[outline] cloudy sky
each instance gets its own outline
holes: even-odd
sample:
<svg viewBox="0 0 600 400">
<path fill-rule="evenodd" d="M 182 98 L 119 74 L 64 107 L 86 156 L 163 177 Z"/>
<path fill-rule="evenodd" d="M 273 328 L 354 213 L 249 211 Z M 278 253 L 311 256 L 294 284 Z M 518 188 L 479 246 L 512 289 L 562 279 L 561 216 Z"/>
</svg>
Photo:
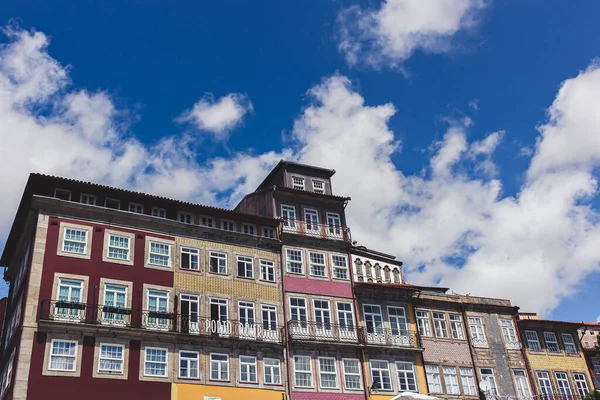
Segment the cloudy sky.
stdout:
<svg viewBox="0 0 600 400">
<path fill-rule="evenodd" d="M 600 286 L 600 198 L 597 187 L 600 158 L 600 27 L 597 23 L 600 3 L 551 1 L 433 0 L 266 2 L 261 7 L 238 1 L 128 4 L 119 2 L 42 2 L 7 0 L 0 11 L 0 160 L 0 247 L 6 238 L 28 174 L 33 171 L 66 176 L 208 204 L 233 207 L 245 193 L 251 192 L 280 158 L 336 169 L 334 192 L 353 197 L 347 211 L 353 239 L 404 260 L 408 282 L 444 285 L 459 293 L 509 298 L 524 311 L 535 311 L 547 317 L 574 320 L 596 320 L 600 315 L 597 293 Z"/>
</svg>

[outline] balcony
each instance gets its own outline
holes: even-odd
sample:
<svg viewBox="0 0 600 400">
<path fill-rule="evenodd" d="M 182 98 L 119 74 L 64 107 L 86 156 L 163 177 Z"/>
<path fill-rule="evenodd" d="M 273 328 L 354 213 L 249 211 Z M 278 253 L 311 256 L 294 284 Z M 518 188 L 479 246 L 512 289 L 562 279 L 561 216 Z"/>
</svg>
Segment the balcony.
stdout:
<svg viewBox="0 0 600 400">
<path fill-rule="evenodd" d="M 381 327 L 373 327 L 369 326 L 364 329 L 364 340 L 367 345 L 371 345 L 391 347 L 402 347 L 417 348 L 421 347 L 419 335 L 417 331 L 400 329 L 393 329 Z"/>
<path fill-rule="evenodd" d="M 144 310 L 137 310 L 108 306 L 100 306 L 71 302 L 43 300 L 40 309 L 40 321 L 51 321 L 56 322 L 115 329 L 131 329 L 170 333 L 216 339 L 234 339 L 283 344 L 283 326 L 243 322 L 229 319 L 216 320 L 209 318 L 197 316 L 183 315 L 171 312 Z"/>
<path fill-rule="evenodd" d="M 290 340 L 311 341 L 338 342 L 352 344 L 362 343 L 360 334 L 361 328 L 354 326 L 345 326 L 329 323 L 323 323 L 296 321 L 288 321 L 288 334 Z"/>
<path fill-rule="evenodd" d="M 338 225 L 330 224 L 317 224 L 315 223 L 297 220 L 285 220 L 283 227 L 283 231 L 289 233 L 293 233 L 306 236 L 318 238 L 324 238 L 342 241 L 350 243 L 351 241 L 350 229 L 347 227 L 342 227 Z"/>
</svg>

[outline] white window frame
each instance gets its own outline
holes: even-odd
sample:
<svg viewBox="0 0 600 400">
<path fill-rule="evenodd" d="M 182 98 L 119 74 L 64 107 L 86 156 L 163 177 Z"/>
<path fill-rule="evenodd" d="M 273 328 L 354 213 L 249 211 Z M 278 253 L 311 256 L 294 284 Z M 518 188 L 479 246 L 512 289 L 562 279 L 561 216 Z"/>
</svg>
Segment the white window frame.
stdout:
<svg viewBox="0 0 600 400">
<path fill-rule="evenodd" d="M 216 227 L 215 226 L 215 221 L 213 217 L 203 216 L 199 216 L 199 225 L 202 226 L 212 228 Z"/>
<path fill-rule="evenodd" d="M 261 236 L 263 237 L 275 239 L 276 238 L 275 229 L 273 228 L 266 227 L 262 227 L 261 230 Z"/>
<path fill-rule="evenodd" d="M 391 378 L 391 374 L 389 366 L 389 362 L 386 360 L 371 359 L 373 360 L 369 360 L 369 368 L 370 366 L 372 384 L 374 383 L 375 371 L 379 372 L 381 386 L 379 390 L 382 391 L 392 391 L 393 387 Z M 383 387 L 384 382 L 383 375 L 384 372 L 387 372 L 387 375 L 389 383 L 389 387 Z M 381 363 L 385 363 L 386 368 L 374 367 L 373 364 L 374 362 Z"/>
<path fill-rule="evenodd" d="M 296 223 L 297 219 L 296 208 L 295 206 L 286 205 L 281 203 L 280 207 L 281 211 L 281 216 L 284 220 L 283 224 L 285 228 L 292 229 L 292 230 L 297 228 Z"/>
<path fill-rule="evenodd" d="M 62 225 L 62 241 L 60 249 L 60 252 L 64 254 L 72 255 L 81 257 L 89 255 L 89 244 L 91 232 L 91 229 L 84 229 L 82 226 L 81 228 L 68 225 Z M 75 243 L 80 245 L 83 244 L 83 253 L 67 250 L 66 245 L 67 242 Z M 67 232 L 68 230 L 76 232 L 79 234 L 84 233 L 84 240 L 67 239 Z"/>
<path fill-rule="evenodd" d="M 179 358 L 178 372 L 177 373 L 179 378 L 184 379 L 199 379 L 200 365 L 200 359 L 198 351 L 188 350 L 180 350 L 178 358 Z M 188 376 L 181 376 L 181 367 L 182 361 L 187 362 L 187 366 Z M 191 370 L 191 361 L 196 361 L 196 376 L 191 376 L 190 372 Z M 182 353 L 187 353 L 194 354 L 195 358 L 192 357 L 182 356 Z"/>
<path fill-rule="evenodd" d="M 487 343 L 487 339 L 486 337 L 482 319 L 481 317 L 468 317 L 468 319 L 471 335 L 472 340 L 480 340 Z"/>
<path fill-rule="evenodd" d="M 210 353 L 209 358 L 210 362 L 209 363 L 209 381 L 215 381 L 226 382 L 230 381 L 230 367 L 229 363 L 230 359 L 228 354 L 220 353 Z M 219 375 L 219 379 L 215 379 L 212 375 L 213 369 L 213 364 L 215 361 L 218 366 L 217 370 Z M 222 379 L 221 376 L 223 372 L 222 365 L 226 365 L 226 371 L 227 375 L 226 379 Z M 213 360 L 213 356 L 222 356 L 226 357 L 226 361 L 220 360 Z"/>
<path fill-rule="evenodd" d="M 237 231 L 235 222 L 230 220 L 221 220 L 221 229 L 226 231 L 235 232 Z"/>
<path fill-rule="evenodd" d="M 54 198 L 55 198 L 66 201 L 71 201 L 72 196 L 72 192 L 70 190 L 58 188 L 55 188 L 54 193 Z M 60 191 L 61 192 L 64 194 L 68 194 L 68 199 L 63 199 L 57 195 Z"/>
<path fill-rule="evenodd" d="M 299 355 L 293 355 L 294 377 L 294 386 L 298 388 L 314 388 L 314 376 L 312 360 L 311 356 Z M 298 385 L 297 372 L 304 374 L 308 374 L 310 381 L 309 385 Z M 308 363 L 309 369 L 307 370 L 297 370 L 298 359 L 304 359 L 304 360 L 308 359 Z"/>
<path fill-rule="evenodd" d="M 338 237 L 342 237 L 342 232 L 341 215 L 338 213 L 326 212 L 327 232 L 329 236 Z M 330 219 L 332 222 L 334 223 L 330 223 Z"/>
<path fill-rule="evenodd" d="M 242 233 L 249 235 L 256 236 L 257 232 L 256 226 L 251 224 L 242 224 Z"/>
<path fill-rule="evenodd" d="M 282 385 L 281 372 L 281 362 L 279 359 L 269 358 L 263 358 L 263 380 L 266 385 Z M 267 368 L 270 369 L 271 375 L 271 380 L 267 380 Z M 273 382 L 275 376 L 277 376 L 277 382 Z"/>
<path fill-rule="evenodd" d="M 523 369 L 512 369 L 513 377 L 518 396 L 520 398 L 524 398 L 531 397 L 532 393 L 531 388 L 529 384 L 529 380 L 526 371 Z"/>
<path fill-rule="evenodd" d="M 508 319 L 500 319 L 501 329 L 505 343 L 514 343 L 518 342 L 518 341 L 515 328 L 512 320 Z"/>
<path fill-rule="evenodd" d="M 96 195 L 94 195 L 86 193 L 81 193 L 80 196 L 80 203 L 90 205 L 96 205 L 97 199 Z"/>
<path fill-rule="evenodd" d="M 258 373 L 257 358 L 254 356 L 240 355 L 238 356 L 239 364 L 239 369 L 240 373 L 239 378 L 241 383 L 258 383 Z M 246 372 L 248 378 L 246 381 L 242 377 L 244 367 L 248 368 Z M 253 380 L 250 379 L 252 372 L 252 367 L 254 370 L 254 375 L 255 379 Z M 243 358 L 250 359 L 252 360 L 252 362 L 242 361 Z"/>
<path fill-rule="evenodd" d="M 107 292 L 109 292 L 108 288 L 120 288 L 124 289 L 124 294 L 125 296 L 123 308 L 128 310 L 129 287 L 126 285 L 114 283 L 104 283 L 103 300 L 103 306 L 117 307 L 116 300 L 117 294 L 122 293 L 122 291 L 111 290 L 109 291 L 114 293 L 115 304 L 107 304 Z M 103 311 L 102 312 L 103 323 L 115 325 L 126 325 L 126 316 L 121 314 L 115 314 Z"/>
<path fill-rule="evenodd" d="M 324 194 L 325 192 L 325 185 L 324 181 L 318 180 L 312 180 L 313 192 L 318 193 Z"/>
<path fill-rule="evenodd" d="M 543 333 L 544 339 L 544 343 L 545 341 L 547 351 L 551 353 L 560 353 L 561 350 L 558 341 L 556 334 L 554 332 L 550 332 L 544 331 Z M 556 346 L 556 350 L 551 350 L 550 347 L 551 344 Z"/>
<path fill-rule="evenodd" d="M 431 325 L 429 317 L 429 311 L 425 310 L 416 310 L 415 314 L 420 335 L 424 337 L 432 337 Z"/>
<path fill-rule="evenodd" d="M 106 256 L 106 260 L 113 260 L 121 262 L 128 262 L 132 260 L 131 255 L 132 254 L 131 247 L 133 239 L 131 235 L 125 234 L 119 234 L 111 232 L 107 232 L 106 247 L 107 245 Z M 118 246 L 111 246 L 111 237 L 122 239 L 127 239 L 127 248 Z M 127 254 L 127 258 L 110 257 L 111 249 L 126 250 Z"/>
<path fill-rule="evenodd" d="M 326 257 L 325 253 L 321 252 L 309 251 L 309 272 L 310 276 L 320 277 L 322 278 L 327 277 L 327 272 Z M 318 274 L 314 272 L 314 268 L 312 267 L 322 268 L 322 274 Z M 316 261 L 323 261 L 321 262 L 315 262 L 314 256 L 322 258 Z"/>
<path fill-rule="evenodd" d="M 286 248 L 286 270 L 288 274 L 302 275 L 304 274 L 304 270 L 303 251 L 300 249 Z M 290 260 L 290 252 L 295 252 L 300 256 L 299 260 Z M 293 271 L 290 267 L 291 263 L 295 265 L 300 264 L 300 272 Z"/>
<path fill-rule="evenodd" d="M 107 343 L 99 343 L 98 362 L 98 368 L 97 372 L 104 374 L 124 374 L 125 354 L 125 347 L 123 344 Z M 103 357 L 102 354 L 102 347 L 105 346 L 117 347 L 121 348 L 121 358 Z M 101 369 L 101 365 L 103 360 L 116 361 L 120 362 L 120 368 L 117 370 Z"/>
<path fill-rule="evenodd" d="M 164 348 L 151 346 L 145 346 L 144 349 L 144 356 L 143 375 L 149 377 L 160 377 L 164 378 L 168 377 L 169 373 L 169 352 L 168 348 Z M 164 375 L 151 374 L 147 373 L 147 363 L 165 365 L 165 371 Z M 148 350 L 153 350 L 164 351 L 165 355 L 165 362 L 159 361 L 148 361 Z"/>
<path fill-rule="evenodd" d="M 133 202 L 129 202 L 128 209 L 128 211 L 134 213 L 143 214 L 144 212 L 144 208 L 142 204 L 137 203 Z"/>
<path fill-rule="evenodd" d="M 194 224 L 194 215 L 191 213 L 185 212 L 181 212 L 180 210 L 177 215 L 177 221 L 182 223 L 189 224 Z"/>
<path fill-rule="evenodd" d="M 359 359 L 349 358 L 342 358 L 342 367 L 344 386 L 345 390 L 363 390 L 363 385 L 361 373 L 361 365 Z M 346 376 L 354 377 L 358 377 L 358 387 L 348 387 L 347 383 Z M 356 372 L 348 372 L 346 366 L 346 362 L 356 362 Z"/>
<path fill-rule="evenodd" d="M 277 306 L 268 304 L 261 304 L 261 321 L 263 325 L 263 331 L 266 330 L 272 331 L 272 324 L 274 321 L 275 331 L 278 329 L 277 322 L 278 324 Z M 264 313 L 267 312 L 269 316 L 268 320 L 264 318 Z M 270 318 L 271 315 L 273 315 L 274 319 Z M 265 323 L 267 323 L 267 327 L 265 327 Z"/>
<path fill-rule="evenodd" d="M 464 324 L 463 326 L 462 318 L 460 314 L 452 314 L 452 313 L 448 315 L 448 316 L 450 323 L 450 328 L 451 334 L 453 339 L 465 339 L 464 332 Z"/>
<path fill-rule="evenodd" d="M 566 353 L 569 354 L 578 354 L 578 352 L 577 347 L 573 338 L 572 334 L 566 333 L 561 333 L 561 338 L 563 343 L 563 347 Z M 569 338 L 566 341 L 565 338 Z"/>
<path fill-rule="evenodd" d="M 331 254 L 332 276 L 334 279 L 341 280 L 349 280 L 348 261 L 347 256 L 336 254 Z M 343 266 L 337 261 L 343 261 Z"/>
<path fill-rule="evenodd" d="M 171 268 L 172 266 L 171 258 L 172 254 L 172 249 L 173 245 L 164 241 L 157 240 L 152 238 L 148 238 L 147 241 L 148 250 L 147 265 L 154 267 L 165 268 Z M 152 243 L 161 246 L 167 246 L 168 254 L 164 254 L 152 251 Z M 153 255 L 160 257 L 167 257 L 167 265 L 164 265 L 151 261 Z"/>
<path fill-rule="evenodd" d="M 459 371 L 464 394 L 467 395 L 476 395 L 477 391 L 473 369 L 470 367 L 459 367 Z"/>
<path fill-rule="evenodd" d="M 48 361 L 48 371 L 72 372 L 76 372 L 78 366 L 77 364 L 78 360 L 77 360 L 79 349 L 79 344 L 77 340 L 52 339 L 50 345 L 50 351 Z M 54 348 L 54 343 L 58 342 L 67 343 L 71 345 L 75 343 L 75 355 L 53 354 Z M 69 358 L 73 358 L 73 369 L 53 368 L 52 365 L 53 357 Z"/>
<path fill-rule="evenodd" d="M 585 374 L 580 372 L 574 372 L 572 373 L 575 386 L 577 393 L 581 396 L 586 396 L 590 393 L 590 389 L 588 384 L 587 379 Z"/>
<path fill-rule="evenodd" d="M 569 395 L 569 396 L 573 394 L 573 392 L 569 381 L 567 372 L 559 371 L 555 371 L 554 373 L 557 385 L 558 390 L 560 395 Z M 563 375 L 564 377 L 559 378 L 559 375 Z M 561 386 L 561 381 L 563 384 L 562 388 Z"/>
<path fill-rule="evenodd" d="M 185 246 L 180 246 L 180 263 L 179 267 L 183 270 L 196 271 L 200 271 L 200 253 L 199 249 L 194 248 Z M 183 256 L 185 253 L 189 259 L 189 267 L 183 267 Z M 192 268 L 194 263 L 196 264 L 196 268 Z M 195 256 L 195 262 L 193 260 Z"/>
<path fill-rule="evenodd" d="M 414 363 L 411 361 L 396 361 L 396 368 L 398 383 L 399 391 L 402 392 L 406 391 L 413 392 L 418 392 L 417 378 L 416 376 Z M 412 375 L 412 378 L 414 387 L 412 390 L 409 382 L 410 378 L 409 375 Z M 406 387 L 403 388 L 400 377 L 402 373 Z M 412 368 L 409 370 L 400 367 L 404 367 L 409 364 Z"/>
<path fill-rule="evenodd" d="M 113 209 L 117 210 L 120 210 L 120 200 L 118 199 L 107 197 L 105 198 L 104 207 L 107 208 Z M 110 202 L 114 202 L 116 206 L 117 207 L 109 207 L 108 204 Z"/>
<path fill-rule="evenodd" d="M 494 370 L 493 368 L 479 368 L 482 381 L 486 379 L 492 383 L 491 390 L 491 394 L 497 396 L 498 396 L 498 389 L 497 382 L 495 377 Z M 483 370 L 487 370 L 491 371 L 491 374 L 485 374 L 484 375 Z M 491 382 L 490 380 L 491 377 Z"/>
<path fill-rule="evenodd" d="M 257 324 L 256 308 L 254 303 L 249 301 L 238 301 L 238 320 L 240 325 L 242 325 L 242 314 L 246 314 L 244 316 L 245 321 L 244 325 L 253 326 Z"/>
<path fill-rule="evenodd" d="M 447 394 L 460 394 L 460 388 L 458 378 L 458 374 L 457 370 L 455 366 L 442 366 L 442 371 L 444 378 L 445 386 Z"/>
<path fill-rule="evenodd" d="M 242 256 L 238 255 L 236 258 L 237 264 L 237 275 L 235 276 L 248 279 L 254 279 L 254 260 L 252 257 L 246 256 Z M 244 263 L 244 274 L 240 276 L 240 263 Z M 249 276 L 248 272 L 250 272 Z M 250 267 L 249 269 L 247 268 Z"/>
<path fill-rule="evenodd" d="M 271 282 L 275 282 L 276 278 L 275 271 L 275 264 L 273 261 L 260 259 L 259 261 L 260 271 L 260 278 L 262 281 Z M 269 279 L 270 276 L 274 277 L 272 278 L 274 279 Z"/>
<path fill-rule="evenodd" d="M 441 380 L 441 376 L 440 369 L 438 365 L 429 364 L 425 364 L 425 373 L 427 378 L 428 388 L 429 393 L 443 393 L 443 390 Z M 435 368 L 435 371 L 432 369 Z M 437 379 L 434 378 L 437 376 Z"/>
<path fill-rule="evenodd" d="M 353 307 L 352 302 L 344 301 L 336 301 L 336 312 L 337 322 L 340 327 L 346 328 L 350 328 L 354 329 L 355 325 Z M 339 309 L 341 304 L 345 308 Z M 349 305 L 351 309 L 345 309 Z M 339 317 L 343 315 L 343 319 Z"/>
<path fill-rule="evenodd" d="M 299 324 L 306 324 L 308 317 L 308 302 L 306 298 L 293 296 L 288 298 L 289 305 L 290 309 L 290 321 L 294 321 Z M 303 302 L 305 306 L 296 305 L 292 305 L 292 300 L 299 300 Z M 304 320 L 300 319 L 294 320 L 293 317 L 294 311 L 296 311 L 298 319 L 303 315 L 305 319 Z M 303 309 L 304 313 L 301 312 Z"/>
<path fill-rule="evenodd" d="M 319 375 L 319 382 L 322 389 L 332 390 L 339 389 L 339 379 L 337 371 L 338 370 L 337 365 L 337 361 L 335 357 L 318 357 Z M 329 376 L 333 376 L 335 384 L 335 386 L 323 386 L 323 375 Z M 333 371 L 323 371 L 323 366 L 322 361 L 330 362 L 333 361 Z"/>
<path fill-rule="evenodd" d="M 319 232 L 320 224 L 319 212 L 317 209 L 309 208 L 304 208 L 304 220 L 305 228 L 307 232 L 312 232 L 317 233 Z"/>
<path fill-rule="evenodd" d="M 227 274 L 228 267 L 227 262 L 227 253 L 216 251 L 209 251 L 209 265 L 208 272 L 212 274 L 216 274 L 225 275 Z M 217 267 L 218 270 L 216 272 L 212 270 L 212 264 L 211 260 L 214 259 L 218 260 Z M 224 266 L 220 264 L 223 259 L 224 261 Z M 221 269 L 224 268 L 224 271 Z"/>
<path fill-rule="evenodd" d="M 536 331 L 526 330 L 525 333 L 525 337 L 528 347 L 530 351 L 542 351 L 541 344 L 539 340 L 539 337 Z M 533 348 L 532 344 L 536 344 L 535 345 L 536 348 Z M 529 337 L 531 333 L 533 336 Z"/>
<path fill-rule="evenodd" d="M 167 290 L 148 288 L 146 290 L 146 307 L 149 312 L 170 312 L 170 292 Z M 161 324 L 161 318 L 156 317 L 152 317 L 157 321 L 153 324 L 148 323 L 148 327 L 145 329 L 163 330 L 168 328 L 169 322 L 167 321 Z M 156 310 L 150 310 L 150 298 L 155 296 L 156 300 Z M 165 310 L 160 310 L 160 299 L 166 299 L 166 305 Z M 151 296 L 150 293 L 153 292 L 158 295 Z"/>
<path fill-rule="evenodd" d="M 166 210 L 165 208 L 157 207 L 152 207 L 151 212 L 152 216 L 160 218 L 166 218 Z"/>
<path fill-rule="evenodd" d="M 540 389 L 540 393 L 543 397 L 548 395 L 553 396 L 553 388 L 549 372 L 547 371 L 536 371 L 536 378 Z M 544 393 L 547 391 L 549 393 Z"/>
<path fill-rule="evenodd" d="M 294 189 L 301 190 L 305 190 L 305 179 L 304 177 L 292 176 L 292 188 Z"/>
<path fill-rule="evenodd" d="M 432 317 L 434 324 L 434 330 L 436 338 L 449 338 L 450 336 L 448 331 L 448 327 L 446 319 L 446 313 L 442 312 L 432 311 Z M 439 315 L 443 316 L 440 319 Z M 439 332 L 438 329 L 438 324 L 439 326 Z M 438 316 L 436 319 L 436 314 Z"/>
</svg>

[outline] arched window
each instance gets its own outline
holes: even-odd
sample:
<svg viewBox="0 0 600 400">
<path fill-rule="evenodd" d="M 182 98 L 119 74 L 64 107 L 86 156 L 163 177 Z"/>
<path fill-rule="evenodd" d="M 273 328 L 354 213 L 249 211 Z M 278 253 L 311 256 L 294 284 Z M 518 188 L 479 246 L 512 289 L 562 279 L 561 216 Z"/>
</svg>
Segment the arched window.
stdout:
<svg viewBox="0 0 600 400">
<path fill-rule="evenodd" d="M 372 270 L 371 265 L 369 261 L 368 261 L 364 263 L 365 267 L 365 273 L 366 277 L 372 277 Z"/>
<path fill-rule="evenodd" d="M 390 282 L 391 281 L 390 270 L 388 266 L 385 266 L 384 269 L 384 278 L 386 282 Z"/>
<path fill-rule="evenodd" d="M 363 282 L 364 280 L 363 276 L 359 276 L 358 279 L 358 281 Z"/>
<path fill-rule="evenodd" d="M 379 264 L 375 264 L 374 269 L 375 267 L 375 278 L 379 281 L 381 281 L 381 266 L 380 268 Z"/>
<path fill-rule="evenodd" d="M 356 275 L 361 276 L 363 275 L 362 264 L 362 262 L 358 258 L 355 262 L 355 271 Z"/>
<path fill-rule="evenodd" d="M 393 282 L 396 283 L 401 283 L 400 273 L 399 269 L 395 268 L 394 267 L 393 274 Z"/>
</svg>

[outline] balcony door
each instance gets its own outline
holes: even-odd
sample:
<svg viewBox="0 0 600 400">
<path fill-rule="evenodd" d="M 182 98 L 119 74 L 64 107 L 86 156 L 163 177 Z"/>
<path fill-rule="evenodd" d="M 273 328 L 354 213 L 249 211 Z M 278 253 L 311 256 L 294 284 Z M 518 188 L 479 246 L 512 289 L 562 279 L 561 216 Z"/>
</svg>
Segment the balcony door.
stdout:
<svg viewBox="0 0 600 400">
<path fill-rule="evenodd" d="M 214 298 L 210 298 L 210 308 L 211 312 L 210 319 L 210 332 L 214 335 L 227 335 L 231 333 L 231 328 L 228 322 L 228 302 L 226 299 Z"/>
<path fill-rule="evenodd" d="M 284 230 L 297 230 L 296 223 L 296 210 L 294 206 L 285 205 L 281 205 L 281 216 L 284 220 L 283 224 Z"/>
<path fill-rule="evenodd" d="M 333 336 L 332 333 L 331 318 L 330 305 L 329 301 L 325 300 L 314 300 L 314 313 L 316 330 L 316 334 L 317 338 L 329 338 Z"/>
<path fill-rule="evenodd" d="M 83 281 L 68 279 L 63 279 L 59 279 L 58 292 L 58 300 L 55 311 L 56 319 L 75 321 L 77 322 L 83 319 L 84 314 L 82 309 L 78 305 L 82 303 Z"/>
<path fill-rule="evenodd" d="M 328 232 L 330 236 L 339 237 L 343 236 L 342 235 L 341 228 L 341 219 L 339 214 L 335 213 L 327 213 L 327 226 Z"/>
<path fill-rule="evenodd" d="M 395 344 L 404 345 L 410 345 L 410 337 L 408 333 L 408 326 L 405 309 L 402 307 L 391 307 L 391 305 L 388 309 L 388 313 L 392 338 L 391 339 Z"/>
<path fill-rule="evenodd" d="M 251 338 L 255 338 L 256 336 L 255 316 L 254 303 L 240 301 L 238 304 L 238 317 L 239 321 L 240 337 Z"/>
<path fill-rule="evenodd" d="M 180 297 L 181 330 L 184 333 L 195 334 L 199 334 L 199 300 L 198 296 L 194 295 L 181 294 Z"/>
<path fill-rule="evenodd" d="M 383 324 L 382 311 L 380 305 L 375 305 L 363 304 L 363 311 L 365 322 L 367 341 L 370 343 L 385 343 L 385 338 Z"/>
<path fill-rule="evenodd" d="M 306 231 L 308 233 L 319 234 L 319 222 L 318 211 L 313 209 L 306 208 L 304 211 L 304 217 L 305 221 Z"/>
</svg>

